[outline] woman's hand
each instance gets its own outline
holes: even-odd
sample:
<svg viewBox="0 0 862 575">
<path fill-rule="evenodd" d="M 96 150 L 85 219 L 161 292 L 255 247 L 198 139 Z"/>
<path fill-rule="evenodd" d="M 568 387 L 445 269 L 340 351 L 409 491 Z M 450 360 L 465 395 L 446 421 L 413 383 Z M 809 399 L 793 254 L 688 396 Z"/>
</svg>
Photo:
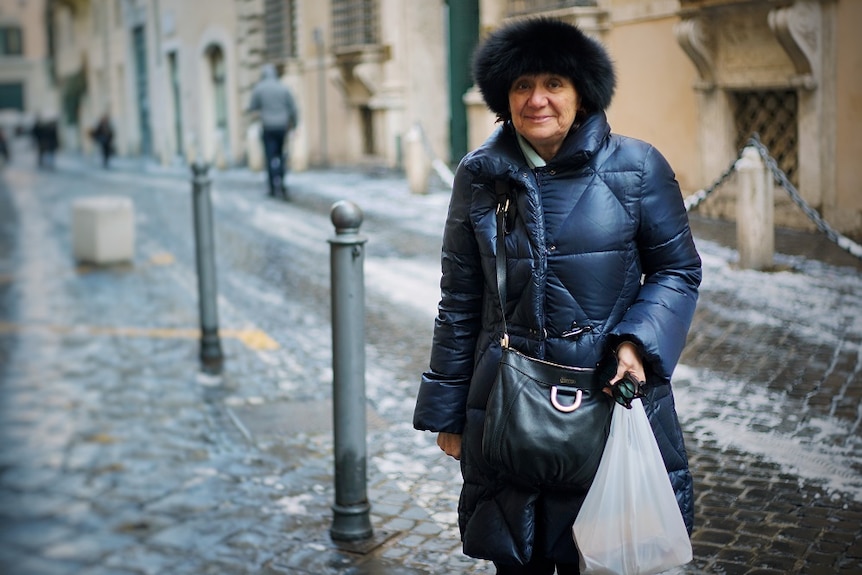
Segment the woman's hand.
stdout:
<svg viewBox="0 0 862 575">
<path fill-rule="evenodd" d="M 437 445 L 448 455 L 456 460 L 460 460 L 461 452 L 461 434 L 457 434 L 442 432 L 437 434 Z"/>
<path fill-rule="evenodd" d="M 615 398 L 619 403 L 620 399 L 614 396 L 614 386 L 618 384 L 625 377 L 627 373 L 631 373 L 637 381 L 641 383 L 645 382 L 645 373 L 642 360 L 640 354 L 636 345 L 630 342 L 623 342 L 617 349 L 615 353 L 617 360 L 617 369 L 614 377 L 609 380 L 608 384 L 603 388 L 603 392 L 609 396 Z M 623 403 L 626 407 L 630 407 L 630 398 L 628 402 Z M 635 386 L 634 391 L 638 392 L 638 386 Z M 627 399 L 627 394 L 622 396 Z M 635 397 L 639 396 L 635 392 Z"/>
<path fill-rule="evenodd" d="M 614 378 L 610 382 L 612 386 L 624 377 L 626 372 L 630 372 L 636 377 L 639 382 L 645 382 L 645 373 L 642 360 L 636 345 L 634 343 L 626 341 L 621 344 L 617 349 L 616 353 L 617 361 L 617 371 Z"/>
</svg>

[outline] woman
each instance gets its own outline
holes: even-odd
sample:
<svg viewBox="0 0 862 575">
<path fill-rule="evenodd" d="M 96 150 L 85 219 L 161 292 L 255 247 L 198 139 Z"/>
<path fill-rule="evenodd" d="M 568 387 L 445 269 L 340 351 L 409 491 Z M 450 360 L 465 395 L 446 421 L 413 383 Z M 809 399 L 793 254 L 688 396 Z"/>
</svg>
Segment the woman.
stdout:
<svg viewBox="0 0 862 575">
<path fill-rule="evenodd" d="M 578 574 L 578 556 L 570 530 L 586 493 L 521 488 L 498 479 L 482 458 L 481 445 L 485 405 L 500 357 L 501 316 L 495 277 L 496 204 L 495 180 L 509 181 L 515 216 L 505 239 L 509 263 L 506 315 L 511 346 L 532 356 L 567 365 L 592 367 L 615 355 L 616 373 L 608 382 L 612 386 L 629 371 L 645 384 L 645 404 L 689 533 L 693 523 L 693 487 L 669 381 L 682 350 L 696 304 L 701 268 L 676 179 L 665 159 L 649 144 L 611 133 L 605 114 L 615 87 L 614 68 L 605 49 L 574 26 L 550 19 L 515 22 L 493 33 L 474 54 L 474 78 L 487 105 L 503 123 L 481 147 L 464 157 L 457 170 L 443 241 L 441 292 L 429 371 L 423 374 L 414 415 L 414 427 L 438 433 L 437 443 L 445 453 L 460 461 L 464 481 L 459 506 L 459 523 L 466 555 L 493 560 L 500 574 Z"/>
</svg>

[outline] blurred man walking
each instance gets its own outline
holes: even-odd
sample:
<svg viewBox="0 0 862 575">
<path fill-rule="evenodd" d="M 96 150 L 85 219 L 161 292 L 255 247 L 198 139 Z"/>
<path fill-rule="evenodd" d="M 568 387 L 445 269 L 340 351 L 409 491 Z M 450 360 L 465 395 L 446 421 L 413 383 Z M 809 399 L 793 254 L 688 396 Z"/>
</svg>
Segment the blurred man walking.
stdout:
<svg viewBox="0 0 862 575">
<path fill-rule="evenodd" d="M 287 191 L 285 185 L 288 157 L 285 145 L 288 134 L 296 127 L 298 120 L 298 111 L 292 93 L 278 78 L 275 67 L 271 64 L 265 64 L 262 71 L 261 79 L 253 90 L 248 111 L 258 113 L 262 126 L 262 140 L 268 177 L 269 195 L 273 197 L 281 197 L 287 200 Z"/>
</svg>

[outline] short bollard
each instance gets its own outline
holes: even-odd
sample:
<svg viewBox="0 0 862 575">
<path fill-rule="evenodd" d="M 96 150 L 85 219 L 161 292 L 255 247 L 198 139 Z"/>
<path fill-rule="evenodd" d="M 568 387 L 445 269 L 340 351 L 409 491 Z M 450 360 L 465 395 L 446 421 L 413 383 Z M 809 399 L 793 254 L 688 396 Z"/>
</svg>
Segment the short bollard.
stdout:
<svg viewBox="0 0 862 575">
<path fill-rule="evenodd" d="M 193 181 L 193 211 L 199 295 L 199 303 L 201 334 L 200 358 L 205 371 L 212 373 L 218 373 L 222 370 L 223 358 L 218 329 L 216 274 L 214 256 L 214 244 L 210 190 L 209 164 L 196 162 L 192 165 Z"/>
<path fill-rule="evenodd" d="M 354 541 L 371 538 L 373 534 L 370 519 L 370 505 L 367 497 L 366 478 L 367 468 L 366 435 L 364 280 L 363 274 L 364 244 L 367 240 L 358 233 L 362 220 L 362 213 L 358 206 L 348 201 L 339 201 L 332 206 L 331 219 L 335 227 L 335 236 L 329 239 L 331 247 L 331 277 L 333 372 L 333 414 L 335 473 L 335 501 L 333 507 L 333 521 L 330 532 L 332 539 L 338 541 Z"/>
</svg>

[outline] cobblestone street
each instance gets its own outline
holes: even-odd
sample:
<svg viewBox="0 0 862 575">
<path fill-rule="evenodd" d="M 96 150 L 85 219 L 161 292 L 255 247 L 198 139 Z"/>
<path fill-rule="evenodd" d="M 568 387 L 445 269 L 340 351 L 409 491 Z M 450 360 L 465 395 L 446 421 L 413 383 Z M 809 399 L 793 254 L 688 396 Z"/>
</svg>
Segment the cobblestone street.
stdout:
<svg viewBox="0 0 862 575">
<path fill-rule="evenodd" d="M 427 362 L 439 280 L 439 240 L 448 194 L 439 187 L 426 196 L 412 196 L 398 175 L 355 171 L 311 171 L 290 175 L 291 199 L 287 203 L 264 199 L 261 175 L 237 170 L 214 173 L 213 196 L 219 276 L 219 320 L 226 367 L 220 376 L 201 372 L 198 357 L 198 310 L 188 173 L 121 164 L 111 171 L 97 171 L 90 158 L 60 157 L 55 171 L 35 171 L 22 153 L 0 175 L 0 573 L 7 575 L 257 574 L 440 575 L 494 573 L 493 565 L 462 556 L 455 519 L 460 481 L 458 465 L 440 452 L 431 435 L 412 430 L 412 407 L 419 375 Z M 694 474 L 697 499 L 693 562 L 676 574 L 771 575 L 862 574 L 862 263 L 818 235 L 783 231 L 776 237 L 778 273 L 737 270 L 733 225 L 691 217 L 704 265 L 704 281 L 693 328 L 673 384 Z M 339 198 L 355 201 L 365 212 L 367 296 L 368 491 L 374 535 L 370 541 L 338 546 L 329 537 L 334 499 L 329 294 L 329 207 Z M 75 198 L 108 193 L 133 199 L 137 234 L 133 263 L 105 268 L 77 265 L 71 257 L 69 207 Z"/>
</svg>

